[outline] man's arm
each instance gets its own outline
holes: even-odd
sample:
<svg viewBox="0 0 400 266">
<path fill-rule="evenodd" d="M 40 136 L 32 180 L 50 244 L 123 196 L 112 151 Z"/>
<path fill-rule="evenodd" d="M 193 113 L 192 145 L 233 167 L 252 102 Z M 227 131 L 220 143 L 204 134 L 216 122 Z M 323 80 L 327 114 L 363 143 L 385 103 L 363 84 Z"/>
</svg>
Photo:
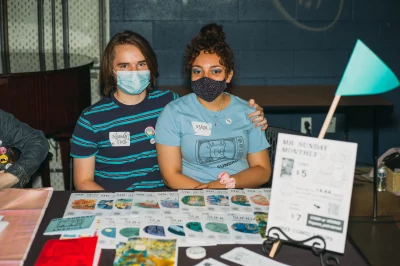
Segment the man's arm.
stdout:
<svg viewBox="0 0 400 266">
<path fill-rule="evenodd" d="M 9 167 L 5 172 L 13 175 L 19 179 L 18 186 L 23 187 L 28 182 L 30 178 L 35 172 L 46 157 L 49 150 L 49 144 L 43 133 L 43 132 L 32 128 L 26 124 L 21 122 L 12 115 L 1 110 L 0 111 L 0 140 L 2 141 L 2 145 L 6 145 L 9 147 L 14 147 L 20 150 L 21 154 L 19 160 Z"/>
<path fill-rule="evenodd" d="M 90 156 L 92 157 L 84 158 L 74 158 L 73 160 L 74 172 L 74 183 L 76 190 L 104 190 L 104 188 L 99 185 L 94 181 L 95 161 L 95 156 Z"/>
</svg>

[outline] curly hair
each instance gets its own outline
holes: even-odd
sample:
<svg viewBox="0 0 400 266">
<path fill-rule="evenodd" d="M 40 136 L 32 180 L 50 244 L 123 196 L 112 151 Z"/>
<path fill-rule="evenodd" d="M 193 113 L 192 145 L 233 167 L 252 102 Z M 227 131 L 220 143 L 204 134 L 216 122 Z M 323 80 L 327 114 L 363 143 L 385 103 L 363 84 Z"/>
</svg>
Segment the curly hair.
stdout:
<svg viewBox="0 0 400 266">
<path fill-rule="evenodd" d="M 138 48 L 143 55 L 150 71 L 150 85 L 147 89 L 149 93 L 153 88 L 156 88 L 156 80 L 159 76 L 157 59 L 155 53 L 147 40 L 142 36 L 136 33 L 131 31 L 125 30 L 124 32 L 118 33 L 109 41 L 105 50 L 100 66 L 100 86 L 102 89 L 103 95 L 110 97 L 112 93 L 116 92 L 116 80 L 114 79 L 113 72 L 112 64 L 115 56 L 115 48 L 120 45 L 133 45 Z"/>
<path fill-rule="evenodd" d="M 186 62 L 185 69 L 190 75 L 193 63 L 202 51 L 206 53 L 217 54 L 220 58 L 219 63 L 226 68 L 226 74 L 227 74 L 234 70 L 234 66 L 235 62 L 233 52 L 225 40 L 225 34 L 223 31 L 223 27 L 214 23 L 205 25 L 201 28 L 200 33 L 193 38 L 190 43 L 186 48 L 185 58 Z"/>
</svg>

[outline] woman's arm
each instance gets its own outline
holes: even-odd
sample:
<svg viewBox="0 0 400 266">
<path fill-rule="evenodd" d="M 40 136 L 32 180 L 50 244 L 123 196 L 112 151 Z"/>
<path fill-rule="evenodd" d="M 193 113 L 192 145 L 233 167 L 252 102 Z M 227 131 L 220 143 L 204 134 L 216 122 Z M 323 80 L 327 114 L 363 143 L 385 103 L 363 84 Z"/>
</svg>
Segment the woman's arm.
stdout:
<svg viewBox="0 0 400 266">
<path fill-rule="evenodd" d="M 248 154 L 248 158 L 249 168 L 242 171 L 236 174 L 229 176 L 235 179 L 235 188 L 257 188 L 268 182 L 270 178 L 271 174 L 271 168 L 270 164 L 269 153 L 267 149 L 257 152 Z M 225 188 L 225 185 L 221 184 L 219 179 L 210 183 L 201 185 L 195 188 L 203 189 L 201 188 Z"/>
<path fill-rule="evenodd" d="M 248 158 L 249 168 L 231 176 L 235 179 L 236 183 L 236 188 L 256 188 L 268 182 L 270 178 L 271 174 L 271 167 L 270 162 L 269 153 L 267 149 L 261 151 L 253 153 L 248 154 Z"/>
<path fill-rule="evenodd" d="M 73 159 L 74 183 L 76 190 L 104 190 L 104 188 L 99 185 L 94 181 L 95 161 L 95 156 L 90 156 L 92 157 L 84 158 L 75 158 Z"/>
<path fill-rule="evenodd" d="M 158 161 L 160 169 L 161 174 L 164 181 L 165 185 L 173 189 L 192 189 L 203 184 L 187 176 L 182 174 L 182 157 L 180 149 L 180 146 L 169 146 L 157 143 L 156 146 Z"/>
</svg>

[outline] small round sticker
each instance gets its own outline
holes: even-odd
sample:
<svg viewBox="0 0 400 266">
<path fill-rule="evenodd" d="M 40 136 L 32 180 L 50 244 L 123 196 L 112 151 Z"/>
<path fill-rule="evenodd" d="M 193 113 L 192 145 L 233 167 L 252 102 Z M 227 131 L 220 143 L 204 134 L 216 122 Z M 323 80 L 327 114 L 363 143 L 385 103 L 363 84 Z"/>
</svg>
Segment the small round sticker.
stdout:
<svg viewBox="0 0 400 266">
<path fill-rule="evenodd" d="M 2 164 L 6 164 L 8 161 L 8 156 L 4 154 L 0 155 L 0 163 Z"/>
<path fill-rule="evenodd" d="M 7 151 L 8 150 L 4 147 L 0 147 L 0 154 L 5 154 Z"/>
<path fill-rule="evenodd" d="M 156 144 L 154 143 L 156 142 L 154 138 L 150 139 L 150 143 L 152 144 Z"/>
<path fill-rule="evenodd" d="M 229 118 L 227 118 L 226 121 L 227 124 L 231 124 L 232 122 L 233 121 Z"/>
<path fill-rule="evenodd" d="M 145 131 L 144 131 L 147 136 L 153 136 L 155 132 L 155 129 L 153 127 L 149 126 L 150 127 L 146 127 Z"/>
</svg>

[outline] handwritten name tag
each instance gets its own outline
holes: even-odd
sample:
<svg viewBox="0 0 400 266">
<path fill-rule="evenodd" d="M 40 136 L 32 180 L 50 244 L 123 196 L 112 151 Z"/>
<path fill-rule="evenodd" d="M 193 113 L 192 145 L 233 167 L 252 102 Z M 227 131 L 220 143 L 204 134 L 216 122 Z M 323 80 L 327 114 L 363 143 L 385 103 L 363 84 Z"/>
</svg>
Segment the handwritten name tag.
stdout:
<svg viewBox="0 0 400 266">
<path fill-rule="evenodd" d="M 109 132 L 109 139 L 110 141 L 112 146 L 130 146 L 130 132 Z"/>
<path fill-rule="evenodd" d="M 212 125 L 211 123 L 200 122 L 196 122 L 192 121 L 192 125 L 195 135 L 202 136 L 209 136 L 211 135 L 211 131 Z"/>
</svg>

